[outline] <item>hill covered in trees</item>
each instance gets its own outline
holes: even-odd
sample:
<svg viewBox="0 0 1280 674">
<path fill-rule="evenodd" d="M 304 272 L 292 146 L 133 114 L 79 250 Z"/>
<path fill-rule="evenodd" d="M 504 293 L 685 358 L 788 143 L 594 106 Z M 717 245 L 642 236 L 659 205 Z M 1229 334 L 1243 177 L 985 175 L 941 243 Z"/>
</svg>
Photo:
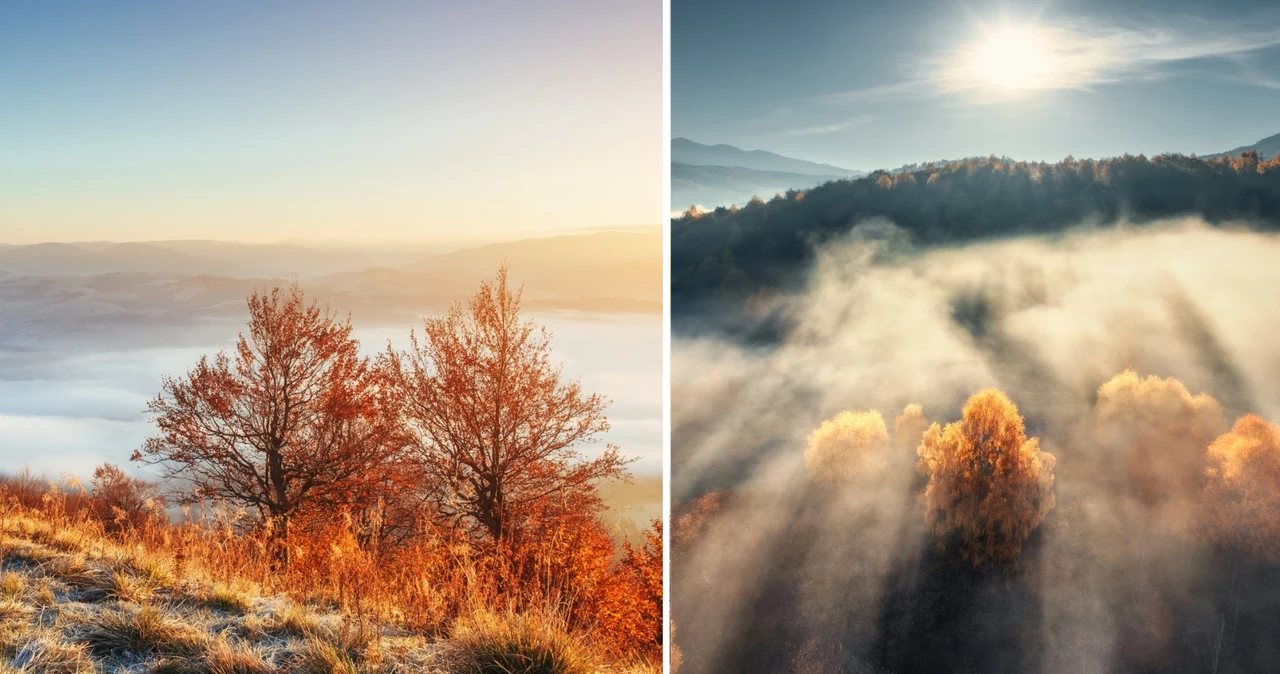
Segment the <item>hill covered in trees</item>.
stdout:
<svg viewBox="0 0 1280 674">
<path fill-rule="evenodd" d="M 1249 151 L 1256 151 L 1260 159 L 1267 160 L 1280 156 L 1280 134 L 1276 134 L 1268 137 L 1249 145 L 1238 147 L 1226 152 L 1206 157 L 1207 158 L 1233 157 Z"/>
<path fill-rule="evenodd" d="M 768 201 L 756 198 L 742 208 L 691 209 L 672 222 L 672 301 L 678 329 L 691 327 L 683 319 L 711 312 L 739 313 L 749 297 L 798 287 L 821 244 L 848 234 L 858 224 L 887 219 L 917 247 L 942 246 L 1000 237 L 1057 233 L 1085 224 L 1105 227 L 1124 222 L 1137 224 L 1180 215 L 1197 215 L 1212 224 L 1241 223 L 1256 229 L 1273 230 L 1280 224 L 1280 159 L 1262 160 L 1254 150 L 1232 158 L 1204 159 L 1186 155 L 1130 156 L 1099 160 L 1068 158 L 1056 163 L 1017 162 L 995 157 L 927 165 L 896 173 L 879 171 L 864 178 L 832 182 L 804 191 L 791 190 Z"/>
</svg>

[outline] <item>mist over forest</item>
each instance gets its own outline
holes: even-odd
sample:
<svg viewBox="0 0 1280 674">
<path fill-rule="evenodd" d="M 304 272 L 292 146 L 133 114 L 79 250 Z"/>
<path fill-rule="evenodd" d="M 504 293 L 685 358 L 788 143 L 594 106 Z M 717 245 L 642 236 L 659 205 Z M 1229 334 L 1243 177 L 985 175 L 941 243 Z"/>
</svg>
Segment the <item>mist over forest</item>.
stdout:
<svg viewBox="0 0 1280 674">
<path fill-rule="evenodd" d="M 1280 661 L 1280 413 L 1280 267 L 1280 163 L 1246 156 L 1208 161 L 1175 155 L 1037 164 L 974 160 L 830 184 L 737 209 L 690 213 L 673 222 L 672 466 L 673 530 L 671 597 L 682 671 L 899 672 L 1274 672 Z"/>
<path fill-rule="evenodd" d="M 709 311 L 727 321 L 751 299 L 801 288 L 823 244 L 847 235 L 855 226 L 882 218 L 892 223 L 914 247 L 962 245 L 979 240 L 1016 236 L 1058 234 L 1079 227 L 1109 227 L 1119 223 L 1139 225 L 1155 220 L 1194 215 L 1213 225 L 1236 225 L 1272 231 L 1280 219 L 1280 160 L 1261 161 L 1252 150 L 1237 157 L 1206 160 L 1184 155 L 1130 156 L 1100 160 L 1068 158 L 1056 164 L 1021 162 L 993 157 L 926 165 L 914 171 L 878 172 L 864 178 L 831 182 L 805 191 L 792 190 L 766 201 L 757 198 L 742 208 L 719 208 L 705 213 L 693 208 L 672 222 L 672 301 L 676 330 L 705 329 Z"/>
</svg>

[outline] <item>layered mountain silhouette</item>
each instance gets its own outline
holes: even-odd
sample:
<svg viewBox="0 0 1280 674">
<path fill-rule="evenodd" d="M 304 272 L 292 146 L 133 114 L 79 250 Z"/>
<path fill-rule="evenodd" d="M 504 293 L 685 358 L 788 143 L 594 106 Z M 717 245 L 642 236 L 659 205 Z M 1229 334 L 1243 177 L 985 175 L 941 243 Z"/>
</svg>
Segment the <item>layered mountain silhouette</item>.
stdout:
<svg viewBox="0 0 1280 674">
<path fill-rule="evenodd" d="M 810 175 L 834 175 L 845 177 L 864 175 L 864 173 L 831 165 L 787 157 L 763 150 L 745 150 L 725 144 L 704 145 L 685 138 L 674 138 L 672 142 L 671 162 L 699 166 L 716 166 L 737 167 L 755 170 Z"/>
<path fill-rule="evenodd" d="M 672 140 L 672 208 L 679 210 L 695 205 L 705 209 L 721 206 L 742 205 L 754 197 L 765 199 L 792 189 L 805 189 L 835 180 L 860 177 L 864 172 L 788 157 L 762 150 L 745 150 L 729 145 L 706 145 L 684 138 L 677 138 Z"/>
<path fill-rule="evenodd" d="M 661 228 L 649 226 L 513 241 L 447 252 L 387 251 L 282 244 L 258 244 L 202 241 L 130 243 L 54 243 L 0 246 L 0 346 L 23 347 L 53 339 L 101 335 L 105 339 L 161 338 L 165 330 L 196 331 L 211 321 L 240 320 L 245 297 L 256 289 L 298 280 L 308 292 L 364 324 L 405 323 L 405 319 L 441 310 L 470 293 L 505 261 L 510 265 L 510 279 L 524 286 L 525 306 L 532 311 L 567 310 L 598 313 L 659 313 L 663 296 Z"/>
</svg>

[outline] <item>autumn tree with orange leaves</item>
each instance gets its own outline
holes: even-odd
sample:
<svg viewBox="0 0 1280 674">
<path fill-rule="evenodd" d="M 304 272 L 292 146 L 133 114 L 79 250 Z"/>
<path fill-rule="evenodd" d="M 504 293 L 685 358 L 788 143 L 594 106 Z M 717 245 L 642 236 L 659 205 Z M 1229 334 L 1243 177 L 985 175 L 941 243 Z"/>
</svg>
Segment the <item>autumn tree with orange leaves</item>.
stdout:
<svg viewBox="0 0 1280 674">
<path fill-rule="evenodd" d="M 1201 491 L 1206 462 L 1206 447 L 1227 428 L 1220 405 L 1208 395 L 1192 395 L 1180 381 L 1172 378 L 1140 377 L 1132 370 L 1126 370 L 1100 386 L 1092 415 L 1093 441 L 1104 447 L 1112 448 L 1123 463 L 1123 473 L 1128 483 L 1126 491 L 1134 494 L 1147 506 L 1181 513 L 1185 504 L 1196 499 Z"/>
<path fill-rule="evenodd" d="M 918 451 L 930 478 L 923 497 L 926 508 L 926 520 L 938 537 L 958 536 L 961 555 L 977 566 L 990 565 L 1000 567 L 1016 566 L 1023 543 L 1055 504 L 1053 488 L 1055 457 L 1039 448 L 1038 438 L 1026 438 L 1023 421 L 1014 403 L 999 390 L 985 389 L 971 396 L 964 407 L 961 420 L 944 426 L 934 423 L 925 434 Z"/>
<path fill-rule="evenodd" d="M 590 459 L 577 450 L 610 428 L 603 412 L 609 402 L 602 395 L 585 393 L 577 381 L 566 381 L 551 360 L 548 332 L 520 316 L 522 291 L 509 288 L 505 265 L 493 281 L 486 281 L 466 305 L 455 304 L 446 315 L 425 319 L 421 339 L 414 333 L 408 351 L 387 353 L 403 395 L 404 417 L 415 436 L 415 453 L 428 479 L 437 489 L 430 497 L 439 514 L 461 528 L 506 546 L 518 546 L 528 513 L 557 508 L 597 514 L 603 507 L 595 484 L 601 480 L 628 478 L 627 462 L 612 445 Z"/>
<path fill-rule="evenodd" d="M 1235 547 L 1246 554 L 1273 562 L 1280 562 L 1280 427 L 1250 413 L 1240 418 L 1229 431 L 1215 440 L 1208 448 L 1208 467 L 1205 494 L 1203 531 L 1208 541 L 1225 548 Z"/>
<path fill-rule="evenodd" d="M 883 463 L 884 458 L 883 450 L 889 446 L 888 432 L 882 416 L 878 411 L 845 411 L 824 422 L 809 435 L 804 455 L 806 472 L 811 479 L 821 484 L 834 485 L 846 482 L 865 470 Z"/>
<path fill-rule="evenodd" d="M 120 467 L 110 463 L 104 463 L 96 467 L 92 475 L 91 499 L 95 513 L 109 532 L 139 526 L 163 515 L 165 502 L 158 485 L 152 482 L 127 475 Z"/>
<path fill-rule="evenodd" d="M 657 659 L 661 658 L 664 632 L 663 627 L 663 524 L 656 519 L 644 533 L 645 543 L 638 547 L 624 541 L 622 559 L 616 566 L 598 601 L 595 613 L 600 627 L 597 631 L 599 638 L 621 655 L 639 655 Z"/>
<path fill-rule="evenodd" d="M 192 503 L 205 499 L 225 501 L 251 509 L 281 537 L 300 516 L 348 505 L 366 495 L 404 444 L 393 410 L 395 400 L 383 375 L 359 352 L 349 319 L 342 322 L 314 301 L 308 303 L 301 289 L 295 284 L 248 297 L 249 329 L 240 335 L 234 353 L 219 352 L 212 361 L 205 357 L 184 377 L 163 379 L 162 391 L 148 406 L 159 432 L 132 456 L 137 461 L 161 466 L 165 477 L 191 486 L 177 495 L 180 502 Z"/>
</svg>

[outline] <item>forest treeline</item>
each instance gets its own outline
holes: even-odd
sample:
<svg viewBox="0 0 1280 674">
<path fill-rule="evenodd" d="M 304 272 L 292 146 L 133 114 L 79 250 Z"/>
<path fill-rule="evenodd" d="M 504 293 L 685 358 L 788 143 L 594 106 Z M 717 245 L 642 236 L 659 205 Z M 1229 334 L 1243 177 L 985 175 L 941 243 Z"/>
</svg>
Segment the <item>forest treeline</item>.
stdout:
<svg viewBox="0 0 1280 674">
<path fill-rule="evenodd" d="M 879 171 L 861 179 L 835 181 L 804 191 L 789 191 L 766 201 L 758 197 L 742 208 L 720 208 L 704 213 L 693 206 L 672 222 L 672 309 L 678 316 L 710 307 L 731 308 L 760 291 L 794 289 L 819 246 L 850 231 L 857 224 L 883 217 L 906 232 L 914 246 L 929 246 L 1016 235 L 1055 233 L 1083 223 L 1111 224 L 1122 221 L 1137 223 L 1180 215 L 1197 215 L 1214 225 L 1235 220 L 1263 229 L 1275 229 L 1280 221 L 1280 157 L 1261 162 L 1253 150 L 1234 158 L 1203 159 L 1177 154 L 1078 160 L 1070 157 L 1057 163 L 1019 162 L 997 157 L 930 164 L 894 173 Z"/>
<path fill-rule="evenodd" d="M 552 358 L 549 333 L 521 315 L 521 291 L 508 286 L 505 266 L 469 299 L 442 315 L 427 317 L 405 348 L 366 355 L 352 333 L 352 325 L 293 285 L 256 292 L 248 299 L 248 323 L 232 350 L 201 358 L 185 375 L 164 378 L 160 392 L 147 406 L 156 431 L 131 458 L 160 470 L 160 485 L 128 476 L 114 465 L 97 469 L 90 491 L 70 490 L 55 502 L 74 517 L 96 519 L 111 536 L 173 553 L 182 564 L 232 570 L 271 591 L 283 591 L 340 605 L 347 611 L 426 634 L 448 634 L 456 621 L 479 610 L 552 612 L 608 661 L 655 661 L 662 656 L 662 527 L 655 520 L 640 547 L 619 541 L 605 523 L 600 484 L 630 478 L 627 460 L 616 446 L 585 453 L 608 429 L 608 399 L 563 376 Z M 29 480 L 11 480 L 2 486 L 7 499 L 36 510 L 51 501 Z M 178 506 L 188 515 L 172 523 L 170 513 Z"/>
<path fill-rule="evenodd" d="M 804 672 L 919 671 L 1275 671 L 1280 599 L 1274 581 L 1280 571 L 1280 426 L 1248 413 L 1231 423 L 1214 397 L 1192 394 L 1178 379 L 1139 375 L 1128 369 L 1099 386 L 1093 406 L 1065 433 L 1029 438 L 1019 409 L 1004 392 L 988 388 L 970 396 L 957 421 L 932 423 L 920 405 L 908 405 L 890 426 L 877 410 L 844 410 L 812 430 L 803 449 L 804 478 L 791 499 L 760 487 L 710 492 L 673 508 L 673 615 L 690 671 L 738 671 L 751 663 L 763 670 Z M 707 566 L 736 564 L 746 556 L 730 580 L 706 578 Z"/>
</svg>

